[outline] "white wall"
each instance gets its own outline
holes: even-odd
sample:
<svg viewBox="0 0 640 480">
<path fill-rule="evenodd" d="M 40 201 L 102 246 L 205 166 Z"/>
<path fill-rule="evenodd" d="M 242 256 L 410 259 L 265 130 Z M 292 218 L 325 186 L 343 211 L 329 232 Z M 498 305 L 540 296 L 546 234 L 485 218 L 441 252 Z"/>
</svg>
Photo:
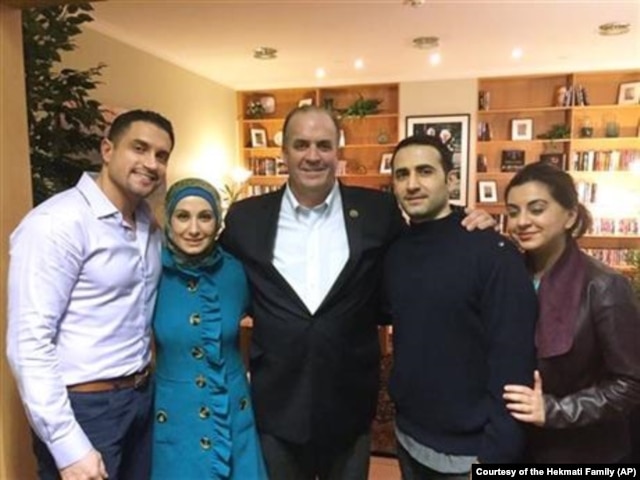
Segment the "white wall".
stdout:
<svg viewBox="0 0 640 480">
<path fill-rule="evenodd" d="M 103 84 L 96 91 L 95 98 L 106 105 L 128 109 L 141 108 L 154 110 L 166 116 L 173 124 L 176 135 L 176 146 L 171 158 L 168 173 L 169 184 L 182 177 L 195 175 L 217 183 L 237 160 L 236 94 L 233 90 L 211 81 L 86 27 L 84 32 L 77 39 L 78 49 L 63 58 L 64 64 L 73 68 L 88 68 L 102 62 L 107 64 L 102 77 Z"/>
</svg>

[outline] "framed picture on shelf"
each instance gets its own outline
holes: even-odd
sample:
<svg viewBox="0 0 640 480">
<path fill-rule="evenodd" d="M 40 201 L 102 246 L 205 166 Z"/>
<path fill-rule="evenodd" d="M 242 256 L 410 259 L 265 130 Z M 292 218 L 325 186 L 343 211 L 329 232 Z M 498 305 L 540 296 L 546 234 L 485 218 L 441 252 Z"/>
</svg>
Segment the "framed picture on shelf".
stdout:
<svg viewBox="0 0 640 480">
<path fill-rule="evenodd" d="M 509 149 L 507 150 L 502 150 L 501 155 L 501 161 L 500 168 L 501 172 L 514 172 L 519 170 L 524 167 L 525 163 L 525 150 Z"/>
<path fill-rule="evenodd" d="M 532 140 L 533 136 L 533 119 L 513 119 L 511 122 L 511 140 Z"/>
<path fill-rule="evenodd" d="M 638 82 L 623 83 L 619 85 L 618 104 L 640 104 L 640 81 Z"/>
<path fill-rule="evenodd" d="M 253 148 L 262 148 L 267 147 L 267 139 L 266 130 L 262 128 L 250 128 L 251 146 Z"/>
<path fill-rule="evenodd" d="M 454 205 L 467 206 L 469 169 L 469 132 L 470 114 L 452 114 L 450 115 L 419 115 L 406 117 L 406 136 L 427 135 L 438 136 L 443 143 L 453 152 L 454 173 L 457 179 L 456 184 L 450 187 L 450 203 Z"/>
<path fill-rule="evenodd" d="M 391 163 L 393 154 L 391 153 L 383 153 L 381 157 L 380 170 L 379 168 L 380 173 L 385 174 L 391 174 L 392 172 L 392 168 Z"/>
<path fill-rule="evenodd" d="M 496 181 L 490 180 L 485 181 L 478 181 L 478 193 L 479 201 L 483 203 L 496 203 L 498 200 L 497 189 L 497 185 Z"/>
</svg>

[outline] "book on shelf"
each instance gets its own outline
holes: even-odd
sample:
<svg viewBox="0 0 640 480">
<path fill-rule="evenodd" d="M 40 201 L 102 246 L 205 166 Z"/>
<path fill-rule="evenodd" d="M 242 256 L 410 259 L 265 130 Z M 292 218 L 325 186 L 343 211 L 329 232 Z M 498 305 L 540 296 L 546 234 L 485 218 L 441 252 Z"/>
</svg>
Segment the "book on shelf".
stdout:
<svg viewBox="0 0 640 480">
<path fill-rule="evenodd" d="M 630 265 L 628 261 L 631 251 L 630 249 L 606 249 L 585 248 L 581 249 L 587 254 L 614 268 L 619 267 L 629 267 Z"/>
<path fill-rule="evenodd" d="M 640 234 L 640 217 L 622 217 L 618 218 L 606 217 L 596 217 L 593 218 L 593 222 L 588 234 L 596 236 L 603 235 L 636 236 Z"/>
<path fill-rule="evenodd" d="M 257 176 L 287 175 L 288 173 L 286 165 L 280 157 L 252 157 L 250 160 L 252 173 Z"/>
<path fill-rule="evenodd" d="M 624 149 L 622 150 L 608 150 L 596 151 L 592 150 L 586 151 L 577 151 L 572 153 L 571 169 L 577 171 L 627 171 L 631 170 L 633 165 L 640 159 L 640 150 L 634 149 Z"/>
<path fill-rule="evenodd" d="M 281 185 L 249 185 L 247 190 L 248 196 L 256 196 L 271 192 L 276 191 L 281 188 Z"/>
<path fill-rule="evenodd" d="M 525 163 L 525 150 L 511 150 L 503 150 L 501 156 L 501 172 L 514 172 L 519 170 L 524 167 Z"/>
<path fill-rule="evenodd" d="M 597 183 L 593 182 L 586 181 L 580 180 L 575 183 L 575 185 L 579 201 L 584 204 L 591 204 L 596 202 L 597 198 Z"/>
<path fill-rule="evenodd" d="M 566 170 L 566 155 L 563 153 L 541 153 L 539 159 L 540 163 L 547 163 L 557 167 L 562 170 Z"/>
<path fill-rule="evenodd" d="M 561 105 L 566 107 L 569 106 L 585 106 L 589 105 L 586 89 L 581 85 L 574 85 L 567 88 L 563 87 L 562 92 Z"/>
</svg>

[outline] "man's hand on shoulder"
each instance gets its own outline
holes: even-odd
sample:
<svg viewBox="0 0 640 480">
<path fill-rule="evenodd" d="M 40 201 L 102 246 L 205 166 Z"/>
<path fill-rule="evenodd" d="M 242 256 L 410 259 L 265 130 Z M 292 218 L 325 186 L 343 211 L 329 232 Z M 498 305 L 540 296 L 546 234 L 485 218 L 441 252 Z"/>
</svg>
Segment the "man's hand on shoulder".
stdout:
<svg viewBox="0 0 640 480">
<path fill-rule="evenodd" d="M 107 479 L 108 476 L 105 465 L 99 452 L 95 450 L 91 450 L 88 454 L 78 461 L 60 470 L 61 480 L 100 480 Z"/>
<path fill-rule="evenodd" d="M 466 217 L 462 220 L 462 224 L 467 230 L 471 231 L 476 229 L 483 230 L 493 227 L 495 228 L 497 224 L 496 220 L 486 211 L 481 209 L 474 209 L 467 207 L 465 209 Z"/>
</svg>

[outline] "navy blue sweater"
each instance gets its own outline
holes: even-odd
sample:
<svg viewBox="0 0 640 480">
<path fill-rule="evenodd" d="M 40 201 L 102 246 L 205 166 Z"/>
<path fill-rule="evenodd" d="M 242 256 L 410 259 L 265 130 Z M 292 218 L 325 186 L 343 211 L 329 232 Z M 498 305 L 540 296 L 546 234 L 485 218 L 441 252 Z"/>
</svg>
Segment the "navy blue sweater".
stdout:
<svg viewBox="0 0 640 480">
<path fill-rule="evenodd" d="M 393 317 L 394 366 L 390 382 L 390 393 L 396 405 L 398 428 L 422 444 L 442 453 L 475 456 L 483 463 L 506 463 L 518 460 L 524 447 L 524 432 L 522 427 L 506 410 L 502 394 L 505 383 L 531 384 L 535 365 L 534 330 L 537 313 L 537 298 L 521 255 L 509 241 L 494 231 L 467 231 L 460 225 L 462 214 L 454 213 L 445 218 L 415 225 L 391 246 L 385 261 L 385 286 Z"/>
</svg>

